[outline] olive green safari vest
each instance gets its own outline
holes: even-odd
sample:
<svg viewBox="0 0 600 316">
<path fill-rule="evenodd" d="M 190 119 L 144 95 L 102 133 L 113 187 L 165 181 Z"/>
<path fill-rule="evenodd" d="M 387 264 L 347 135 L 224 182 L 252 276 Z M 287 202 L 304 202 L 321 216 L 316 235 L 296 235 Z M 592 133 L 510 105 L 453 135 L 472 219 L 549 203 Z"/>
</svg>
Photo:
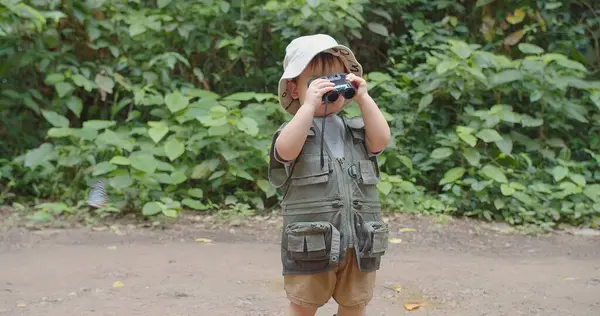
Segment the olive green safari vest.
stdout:
<svg viewBox="0 0 600 316">
<path fill-rule="evenodd" d="M 275 140 L 285 123 L 273 135 L 268 173 L 270 183 L 284 192 L 282 202 L 283 224 L 281 254 L 283 273 L 308 274 L 318 273 L 330 270 L 343 260 L 348 248 L 354 248 L 360 271 L 374 271 L 379 269 L 381 257 L 387 249 L 389 231 L 387 225 L 382 221 L 380 213 L 381 208 L 376 186 L 379 181 L 379 171 L 376 158 L 368 156 L 363 118 L 343 118 L 346 132 L 344 148 L 344 158 L 335 158 L 325 142 L 324 147 L 324 164 L 321 169 L 321 139 L 320 130 L 314 122 L 308 133 L 307 139 L 301 152 L 291 167 L 289 177 L 284 166 L 274 158 Z"/>
</svg>

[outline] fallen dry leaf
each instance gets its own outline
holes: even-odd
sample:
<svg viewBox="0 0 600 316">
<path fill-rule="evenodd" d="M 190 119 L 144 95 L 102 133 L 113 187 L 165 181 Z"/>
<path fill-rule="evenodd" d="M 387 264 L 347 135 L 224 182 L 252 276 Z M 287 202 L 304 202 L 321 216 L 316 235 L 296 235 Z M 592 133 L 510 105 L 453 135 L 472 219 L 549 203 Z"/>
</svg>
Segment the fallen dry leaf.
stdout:
<svg viewBox="0 0 600 316">
<path fill-rule="evenodd" d="M 399 238 L 394 238 L 390 237 L 389 239 L 388 237 L 388 241 L 389 243 L 398 244 L 402 242 L 403 241 Z"/>
<path fill-rule="evenodd" d="M 27 305 L 23 303 L 20 303 L 16 305 L 18 306 L 16 307 L 23 308 L 27 307 Z"/>
<path fill-rule="evenodd" d="M 565 282 L 566 281 L 570 281 L 575 280 L 575 278 L 569 277 L 564 277 Z"/>
<path fill-rule="evenodd" d="M 404 307 L 407 311 L 411 311 L 416 310 L 422 306 L 419 304 L 410 303 L 406 303 L 405 305 L 404 303 Z"/>
<path fill-rule="evenodd" d="M 120 288 L 124 286 L 124 285 L 121 281 L 117 281 L 113 284 L 113 288 Z"/>
<path fill-rule="evenodd" d="M 402 289 L 400 285 L 399 284 L 395 284 L 394 283 L 393 288 L 397 293 L 400 293 Z"/>
<path fill-rule="evenodd" d="M 399 228 L 399 233 L 415 232 L 417 230 L 413 228 L 401 228 L 400 230 Z"/>
<path fill-rule="evenodd" d="M 211 239 L 203 238 L 198 238 L 194 240 L 199 243 L 209 243 L 213 241 Z"/>
<path fill-rule="evenodd" d="M 115 250 L 118 248 L 115 246 L 108 246 L 107 249 L 110 250 Z"/>
</svg>

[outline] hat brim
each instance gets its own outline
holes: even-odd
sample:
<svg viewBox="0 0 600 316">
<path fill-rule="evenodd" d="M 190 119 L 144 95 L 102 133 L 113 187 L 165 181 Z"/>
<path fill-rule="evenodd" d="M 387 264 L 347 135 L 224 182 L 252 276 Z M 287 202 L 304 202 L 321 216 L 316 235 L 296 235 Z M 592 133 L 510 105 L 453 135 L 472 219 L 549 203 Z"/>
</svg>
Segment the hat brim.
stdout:
<svg viewBox="0 0 600 316">
<path fill-rule="evenodd" d="M 298 99 L 294 99 L 287 90 L 287 84 L 289 80 L 298 77 L 304 70 L 315 56 L 322 52 L 328 52 L 341 59 L 348 71 L 362 78 L 363 72 L 362 66 L 358 62 L 353 52 L 346 46 L 337 44 L 322 48 L 308 51 L 297 56 L 292 60 L 289 63 L 279 81 L 278 88 L 279 103 L 287 112 L 293 115 L 297 112 L 301 105 Z"/>
</svg>

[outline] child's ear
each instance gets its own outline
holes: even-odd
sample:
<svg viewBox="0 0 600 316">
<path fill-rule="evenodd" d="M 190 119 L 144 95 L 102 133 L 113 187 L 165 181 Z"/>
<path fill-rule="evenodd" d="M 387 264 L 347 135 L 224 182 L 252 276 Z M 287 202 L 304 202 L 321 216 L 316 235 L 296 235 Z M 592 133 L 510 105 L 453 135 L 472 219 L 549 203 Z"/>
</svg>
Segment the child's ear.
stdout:
<svg viewBox="0 0 600 316">
<path fill-rule="evenodd" d="M 291 80 L 287 82 L 287 88 L 290 93 L 290 96 L 294 99 L 298 99 L 298 93 L 297 84 L 295 81 L 291 81 Z"/>
</svg>

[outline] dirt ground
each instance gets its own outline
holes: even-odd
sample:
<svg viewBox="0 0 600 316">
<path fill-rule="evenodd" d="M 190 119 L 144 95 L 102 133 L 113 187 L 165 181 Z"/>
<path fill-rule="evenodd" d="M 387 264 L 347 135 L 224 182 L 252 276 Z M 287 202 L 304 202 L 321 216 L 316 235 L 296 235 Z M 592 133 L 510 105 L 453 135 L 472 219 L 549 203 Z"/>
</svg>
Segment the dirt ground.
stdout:
<svg viewBox="0 0 600 316">
<path fill-rule="evenodd" d="M 147 316 L 220 315 L 282 315 L 287 302 L 282 287 L 278 240 L 280 220 L 260 218 L 228 225 L 218 224 L 206 217 L 189 216 L 173 224 L 156 226 L 122 223 L 107 227 L 31 230 L 5 226 L 0 231 L 0 315 L 80 316 L 93 315 L 143 315 Z M 368 315 L 459 315 L 474 316 L 485 315 L 600 316 L 600 237 L 575 235 L 560 231 L 542 236 L 525 236 L 513 233 L 505 226 L 485 224 L 467 220 L 452 220 L 440 223 L 436 218 L 403 215 L 389 220 L 395 236 L 401 242 L 391 244 L 378 276 L 375 296 L 368 310 Z M 317 315 L 332 315 L 337 307 L 332 299 Z M 405 308 L 414 303 L 422 306 L 409 312 Z"/>
</svg>

